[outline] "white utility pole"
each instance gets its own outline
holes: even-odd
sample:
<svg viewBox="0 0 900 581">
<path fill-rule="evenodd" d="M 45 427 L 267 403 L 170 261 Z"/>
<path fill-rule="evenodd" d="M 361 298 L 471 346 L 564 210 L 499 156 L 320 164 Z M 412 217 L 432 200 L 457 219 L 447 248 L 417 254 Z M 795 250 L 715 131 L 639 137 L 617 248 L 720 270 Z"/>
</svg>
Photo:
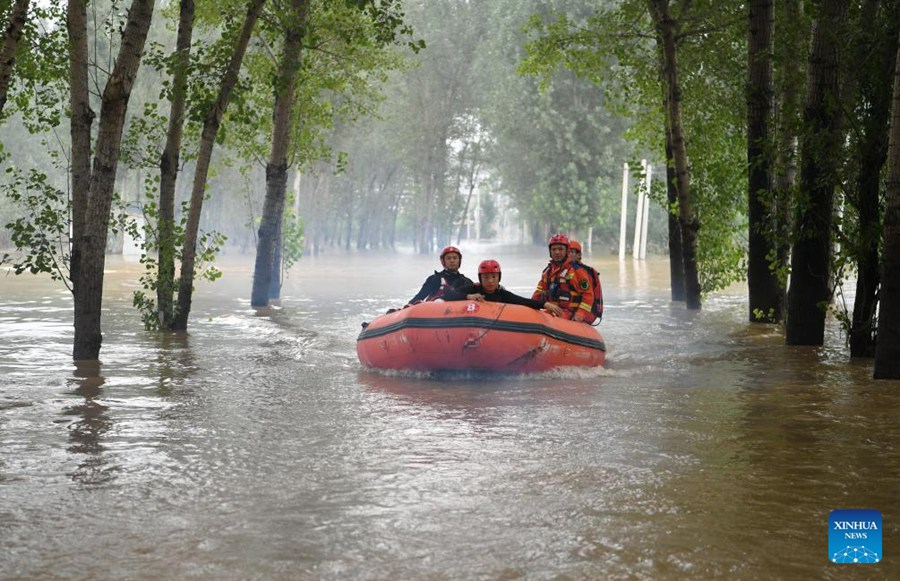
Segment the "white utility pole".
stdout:
<svg viewBox="0 0 900 581">
<path fill-rule="evenodd" d="M 642 223 L 641 236 L 640 259 L 646 259 L 646 252 L 648 233 L 649 205 L 649 195 L 651 188 L 652 165 L 646 162 L 644 166 L 645 172 L 645 181 L 643 190 L 644 194 L 644 203 Z"/>
<path fill-rule="evenodd" d="M 638 197 L 633 242 L 633 259 L 641 259 L 640 253 L 641 236 L 643 221 L 643 215 L 645 203 L 645 191 L 643 186 L 638 188 Z M 646 160 L 641 160 L 641 165 L 644 169 L 646 165 Z"/>
<path fill-rule="evenodd" d="M 619 253 L 619 260 L 621 261 L 625 259 L 626 245 L 627 215 L 629 167 L 627 163 L 625 163 L 623 165 L 623 179 L 621 205 L 620 228 Z"/>
</svg>

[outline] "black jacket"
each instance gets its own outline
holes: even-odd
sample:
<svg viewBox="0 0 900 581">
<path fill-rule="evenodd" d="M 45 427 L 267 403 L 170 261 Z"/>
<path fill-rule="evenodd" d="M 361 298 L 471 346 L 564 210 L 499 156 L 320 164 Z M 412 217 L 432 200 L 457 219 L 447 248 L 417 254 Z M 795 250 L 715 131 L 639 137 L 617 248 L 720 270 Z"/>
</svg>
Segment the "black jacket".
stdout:
<svg viewBox="0 0 900 581">
<path fill-rule="evenodd" d="M 446 270 L 440 271 L 436 271 L 427 278 L 420 290 L 409 302 L 411 304 L 431 298 L 444 298 L 443 296 L 439 297 L 433 296 L 441 289 L 442 283 L 442 279 L 446 281 L 450 289 L 454 289 L 471 286 L 475 284 L 464 275 L 458 272 L 452 273 Z M 449 289 L 444 289 L 445 293 Z"/>
<path fill-rule="evenodd" d="M 544 301 L 534 300 L 518 295 L 507 290 L 501 286 L 492 293 L 486 293 L 481 284 L 474 284 L 467 287 L 455 289 L 446 293 L 442 298 L 448 301 L 455 301 L 466 300 L 467 294 L 482 294 L 486 301 L 527 306 L 534 309 L 541 309 L 544 305 Z"/>
</svg>

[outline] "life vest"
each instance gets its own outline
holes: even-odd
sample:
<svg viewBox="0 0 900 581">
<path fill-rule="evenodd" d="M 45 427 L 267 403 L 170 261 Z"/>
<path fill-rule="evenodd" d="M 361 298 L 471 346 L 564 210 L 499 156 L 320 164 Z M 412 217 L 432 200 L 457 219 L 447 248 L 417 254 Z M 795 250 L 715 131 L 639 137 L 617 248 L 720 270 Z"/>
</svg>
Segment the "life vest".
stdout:
<svg viewBox="0 0 900 581">
<path fill-rule="evenodd" d="M 574 269 L 578 267 L 573 265 L 567 261 L 562 266 L 555 269 L 552 263 L 545 268 L 543 274 L 543 279 L 545 282 L 545 286 L 542 296 L 543 300 L 547 300 L 555 302 L 564 310 L 577 309 L 581 301 L 581 293 L 577 292 L 573 293 L 573 287 L 571 281 L 574 276 Z"/>
</svg>

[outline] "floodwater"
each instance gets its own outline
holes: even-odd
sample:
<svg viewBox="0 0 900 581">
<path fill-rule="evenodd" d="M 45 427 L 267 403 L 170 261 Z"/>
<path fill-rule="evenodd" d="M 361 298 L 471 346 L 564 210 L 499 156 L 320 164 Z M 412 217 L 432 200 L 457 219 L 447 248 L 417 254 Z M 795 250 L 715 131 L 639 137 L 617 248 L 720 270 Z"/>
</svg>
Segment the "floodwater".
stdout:
<svg viewBox="0 0 900 581">
<path fill-rule="evenodd" d="M 668 265 L 658 258 L 641 263 L 594 257 L 604 282 L 607 310 L 601 327 L 608 349 L 608 368 L 517 377 L 386 375 L 363 369 L 355 357 L 355 340 L 362 322 L 410 298 L 437 263 L 434 258 L 374 253 L 304 257 L 287 278 L 281 307 L 257 312 L 249 306 L 251 259 L 222 258 L 224 280 L 198 286 L 187 335 L 145 333 L 131 304 L 140 265 L 109 257 L 101 368 L 76 368 L 71 362 L 71 298 L 63 287 L 44 278 L 0 276 L 0 579 L 439 579 L 900 579 L 900 382 L 873 382 L 870 362 L 849 362 L 835 323 L 823 348 L 785 347 L 779 328 L 747 325 L 745 290 L 738 288 L 709 297 L 700 313 L 669 302 Z M 879 564 L 841 565 L 829 563 L 828 516 L 833 509 L 876 509 L 883 514 L 883 559 Z M 472 276 L 479 259 L 498 258 L 504 266 L 503 284 L 522 295 L 530 292 L 546 259 L 540 249 L 464 245 L 463 271 Z"/>
</svg>

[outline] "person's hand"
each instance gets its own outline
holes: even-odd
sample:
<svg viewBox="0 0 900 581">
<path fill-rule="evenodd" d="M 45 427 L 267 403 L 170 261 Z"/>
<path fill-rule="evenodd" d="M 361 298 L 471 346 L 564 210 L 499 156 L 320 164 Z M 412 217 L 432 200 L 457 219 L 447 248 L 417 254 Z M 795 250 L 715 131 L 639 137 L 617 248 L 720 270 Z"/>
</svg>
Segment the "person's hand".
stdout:
<svg viewBox="0 0 900 581">
<path fill-rule="evenodd" d="M 573 322 L 578 322 L 580 323 L 584 321 L 584 316 L 579 310 L 572 318 Z"/>
<path fill-rule="evenodd" d="M 545 310 L 549 311 L 552 315 L 558 317 L 562 315 L 563 311 L 559 306 L 553 303 L 549 302 L 545 302 L 543 306 Z"/>
<path fill-rule="evenodd" d="M 485 301 L 484 300 L 484 296 L 481 294 L 474 293 L 476 294 L 471 294 L 467 295 L 467 299 L 469 300 L 473 300 L 481 302 Z"/>
</svg>

